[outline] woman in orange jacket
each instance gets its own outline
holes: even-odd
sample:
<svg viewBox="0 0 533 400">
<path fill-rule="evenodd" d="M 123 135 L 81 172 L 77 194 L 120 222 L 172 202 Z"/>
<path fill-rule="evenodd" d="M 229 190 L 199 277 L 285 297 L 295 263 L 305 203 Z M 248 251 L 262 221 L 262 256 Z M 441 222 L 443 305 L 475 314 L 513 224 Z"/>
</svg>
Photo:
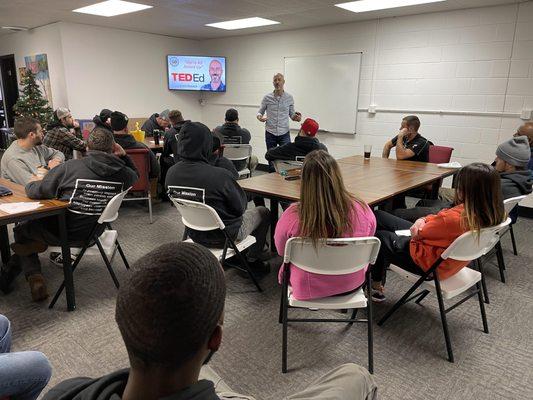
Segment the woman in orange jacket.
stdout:
<svg viewBox="0 0 533 400">
<path fill-rule="evenodd" d="M 379 302 L 384 300 L 383 287 L 387 267 L 392 263 L 410 272 L 421 275 L 430 268 L 449 245 L 462 234 L 468 231 L 480 232 L 480 229 L 500 224 L 505 220 L 505 214 L 501 191 L 500 177 L 497 171 L 490 166 L 482 163 L 473 163 L 462 168 L 458 174 L 455 206 L 417 220 L 414 224 L 383 211 L 376 211 L 377 227 L 376 235 L 381 241 L 381 248 L 377 259 L 371 270 L 373 283 L 372 300 Z M 451 276 L 467 265 L 469 262 L 446 259 L 436 268 L 440 279 L 445 279 Z M 410 236 L 400 236 L 395 232 L 401 230 L 410 230 Z"/>
</svg>

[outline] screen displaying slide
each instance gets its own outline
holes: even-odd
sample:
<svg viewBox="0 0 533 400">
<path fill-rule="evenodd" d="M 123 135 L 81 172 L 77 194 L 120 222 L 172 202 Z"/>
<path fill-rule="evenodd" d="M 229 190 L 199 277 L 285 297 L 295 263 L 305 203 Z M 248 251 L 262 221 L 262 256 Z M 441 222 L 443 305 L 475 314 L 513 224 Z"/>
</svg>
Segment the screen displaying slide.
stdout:
<svg viewBox="0 0 533 400">
<path fill-rule="evenodd" d="M 173 90 L 199 91 L 226 92 L 226 78 L 225 57 L 219 57 L 188 56 L 176 55 L 168 55 L 167 58 L 168 89 Z"/>
</svg>

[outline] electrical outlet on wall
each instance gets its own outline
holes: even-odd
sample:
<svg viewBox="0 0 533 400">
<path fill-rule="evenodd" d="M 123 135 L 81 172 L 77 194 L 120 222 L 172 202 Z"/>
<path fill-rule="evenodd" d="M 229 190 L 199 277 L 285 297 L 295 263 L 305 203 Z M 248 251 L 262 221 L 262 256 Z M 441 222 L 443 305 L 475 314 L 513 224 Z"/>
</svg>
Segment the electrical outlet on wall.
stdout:
<svg viewBox="0 0 533 400">
<path fill-rule="evenodd" d="M 521 117 L 519 117 L 523 120 L 528 120 L 532 119 L 532 110 L 528 109 L 523 109 L 521 113 Z"/>
<path fill-rule="evenodd" d="M 368 109 L 368 113 L 371 114 L 376 114 L 376 105 L 372 104 L 370 105 L 369 105 Z"/>
</svg>

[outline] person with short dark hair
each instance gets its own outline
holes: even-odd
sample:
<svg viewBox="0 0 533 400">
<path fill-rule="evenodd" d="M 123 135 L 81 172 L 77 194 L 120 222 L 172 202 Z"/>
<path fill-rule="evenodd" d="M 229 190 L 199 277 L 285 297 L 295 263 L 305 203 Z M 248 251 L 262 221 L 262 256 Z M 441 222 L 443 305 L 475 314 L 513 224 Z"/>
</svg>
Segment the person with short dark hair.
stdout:
<svg viewBox="0 0 533 400">
<path fill-rule="evenodd" d="M 165 185 L 169 196 L 173 197 L 173 191 L 170 187 L 184 187 L 189 188 L 186 195 L 182 193 L 179 197 L 194 201 L 202 202 L 214 208 L 226 226 L 226 231 L 233 239 L 241 240 L 252 234 L 256 239 L 256 243 L 248 249 L 247 257 L 253 270 L 259 274 L 269 272 L 269 265 L 260 260 L 268 255 L 263 252 L 270 220 L 270 214 L 268 209 L 264 207 L 256 207 L 247 210 L 247 197 L 231 172 L 226 169 L 214 166 L 210 162 L 213 149 L 213 135 L 207 126 L 198 122 L 188 122 L 182 128 L 178 140 L 178 162 L 170 168 L 167 174 Z M 209 247 L 224 247 L 225 237 L 222 232 L 215 230 L 206 232 L 188 229 L 188 235 L 196 242 Z"/>
<path fill-rule="evenodd" d="M 10 352 L 11 348 L 11 339 L 12 333 L 11 324 L 8 318 L 0 313 L 0 399 L 27 400 L 32 400 L 37 399 L 40 394 L 50 380 L 52 373 L 52 368 L 47 358 L 43 353 L 36 351 L 26 351 Z"/>
<path fill-rule="evenodd" d="M 74 150 L 84 152 L 86 148 L 85 142 L 83 141 L 78 121 L 73 118 L 70 111 L 66 108 L 57 108 L 53 114 L 53 121 L 48 124 L 46 134 L 43 141 L 44 144 L 50 147 L 60 151 L 65 155 L 65 160 L 72 159 Z"/>
<path fill-rule="evenodd" d="M 420 127 L 420 121 L 418 117 L 414 115 L 403 117 L 399 134 L 386 143 L 383 149 L 382 156 L 384 158 L 389 158 L 390 152 L 393 147 L 396 147 L 396 159 L 401 160 L 419 161 L 428 162 L 429 160 L 429 149 L 431 142 L 419 134 L 418 131 Z"/>
<path fill-rule="evenodd" d="M 283 160 L 296 160 L 296 157 L 304 157 L 311 152 L 315 150 L 323 150 L 327 152 L 327 148 L 324 144 L 320 143 L 316 136 L 320 125 L 314 120 L 308 117 L 302 124 L 299 132 L 294 141 L 281 146 L 269 149 L 265 155 L 265 157 L 268 161 Z"/>
<path fill-rule="evenodd" d="M 219 378 L 216 383 L 199 377 L 206 374 L 218 376 L 206 365 L 219 349 L 222 343 L 226 286 L 224 272 L 215 256 L 208 249 L 193 243 L 169 243 L 160 246 L 138 260 L 132 268 L 128 278 L 119 288 L 116 303 L 115 318 L 129 357 L 130 367 L 95 379 L 87 378 L 73 378 L 60 383 L 43 396 L 43 400 L 105 399 L 128 400 L 172 400 L 255 400 L 250 396 L 234 393 Z M 304 399 L 371 400 L 376 399 L 377 387 L 367 370 L 354 364 L 344 364 L 331 371 L 299 393 L 287 397 L 288 400 Z"/>
<path fill-rule="evenodd" d="M 112 110 L 106 109 L 105 108 L 101 110 L 99 114 L 94 116 L 93 119 L 93 123 L 95 124 L 95 128 L 98 127 L 104 128 L 112 133 L 111 120 L 111 118 Z"/>
<path fill-rule="evenodd" d="M 162 184 L 164 184 L 164 179 L 166 176 L 166 170 L 176 163 L 175 157 L 177 153 L 177 137 L 183 125 L 190 120 L 184 120 L 181 112 L 178 110 L 171 110 L 169 113 L 170 128 L 164 133 L 164 142 L 163 151 L 160 158 L 162 173 Z"/>
<path fill-rule="evenodd" d="M 51 170 L 42 180 L 30 182 L 25 188 L 27 196 L 32 199 L 51 199 L 56 198 L 70 202 L 69 209 L 73 211 L 66 214 L 67 236 L 71 247 L 81 247 L 94 228 L 102 210 L 95 208 L 101 206 L 94 203 L 84 204 L 85 208 L 77 209 L 78 204 L 89 201 L 83 199 L 84 191 L 79 185 L 81 180 L 101 181 L 115 183 L 120 188 L 110 185 L 110 191 L 113 196 L 135 184 L 139 176 L 132 161 L 125 153 L 123 148 L 114 141 L 113 135 L 103 128 L 97 128 L 91 132 L 87 142 L 87 156 L 81 159 L 70 160 Z M 39 259 L 38 254 L 45 251 L 49 245 L 60 246 L 58 220 L 56 215 L 35 220 L 27 221 L 14 226 L 14 242 L 11 246 L 16 255 L 10 259 L 9 269 L 1 273 L 10 279 L 0 279 L 3 283 L 2 290 L 9 291 L 11 282 L 18 275 L 12 271 L 23 271 L 29 284 L 33 301 L 41 301 L 47 298 L 48 294 Z"/>
<path fill-rule="evenodd" d="M 144 143 L 136 141 L 134 137 L 129 133 L 127 128 L 128 122 L 128 118 L 124 113 L 117 111 L 111 112 L 110 119 L 111 127 L 116 144 L 117 142 L 124 150 L 144 148 L 149 149 L 147 145 Z M 158 178 L 160 171 L 160 167 L 155 154 L 150 149 L 149 151 L 150 165 L 149 178 Z"/>
<path fill-rule="evenodd" d="M 43 144 L 43 130 L 38 120 L 31 117 L 20 117 L 15 120 L 14 129 L 14 133 L 17 138 L 4 153 L 1 160 L 0 167 L 1 177 L 22 185 L 26 185 L 31 180 L 36 180 L 41 179 L 50 170 L 64 162 L 65 158 L 62 152 L 49 147 Z"/>
<path fill-rule="evenodd" d="M 145 132 L 146 137 L 152 137 L 154 134 L 154 130 L 159 130 L 163 132 L 168 128 L 170 124 L 169 117 L 169 110 L 167 109 L 159 113 L 155 113 L 150 116 L 142 125 L 141 130 Z"/>
</svg>

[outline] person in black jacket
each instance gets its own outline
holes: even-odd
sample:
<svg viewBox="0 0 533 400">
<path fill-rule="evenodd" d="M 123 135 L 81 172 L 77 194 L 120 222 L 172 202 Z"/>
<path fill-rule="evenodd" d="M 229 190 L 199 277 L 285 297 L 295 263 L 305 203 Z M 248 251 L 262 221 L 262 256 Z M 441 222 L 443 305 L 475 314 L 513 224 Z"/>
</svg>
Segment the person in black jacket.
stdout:
<svg viewBox="0 0 533 400">
<path fill-rule="evenodd" d="M 99 114 L 94 116 L 93 119 L 93 123 L 95 124 L 95 128 L 100 127 L 105 129 L 112 133 L 111 120 L 111 118 L 112 110 L 106 109 L 102 109 Z"/>
<path fill-rule="evenodd" d="M 27 196 L 33 199 L 51 199 L 56 198 L 70 202 L 66 220 L 68 240 L 71 247 L 80 247 L 88 238 L 107 203 L 113 196 L 130 187 L 138 178 L 137 170 L 123 148 L 115 142 L 112 135 L 104 128 L 97 128 L 89 136 L 87 146 L 87 156 L 81 159 L 71 160 L 53 169 L 41 180 L 28 183 L 25 188 Z M 14 229 L 15 242 L 11 246 L 17 257 L 13 257 L 20 265 L 14 266 L 22 269 L 29 283 L 33 300 L 38 301 L 44 300 L 48 295 L 39 260 L 38 253 L 45 251 L 48 245 L 60 246 L 57 216 L 19 223 Z"/>
<path fill-rule="evenodd" d="M 249 248 L 247 256 L 253 270 L 259 273 L 270 270 L 268 264 L 264 264 L 260 259 L 264 257 L 263 248 L 265 244 L 270 218 L 269 210 L 264 207 L 257 207 L 247 210 L 247 197 L 235 178 L 228 170 L 211 165 L 209 161 L 211 157 L 213 146 L 213 137 L 208 127 L 198 122 L 187 122 L 182 128 L 178 140 L 178 149 L 179 161 L 168 171 L 165 184 L 169 195 L 177 197 L 204 203 L 214 208 L 224 223 L 228 234 L 237 240 L 241 240 L 251 234 L 256 237 L 256 243 Z M 225 240 L 224 235 L 219 231 L 211 231 L 205 232 L 189 230 L 188 234 L 192 240 L 208 247 L 223 247 Z"/>
<path fill-rule="evenodd" d="M 142 125 L 141 130 L 145 132 L 146 137 L 150 137 L 153 136 L 154 130 L 159 130 L 164 132 L 168 128 L 170 124 L 169 119 L 169 111 L 168 109 L 161 112 L 160 114 L 156 113 L 152 114 Z"/>
<path fill-rule="evenodd" d="M 137 142 L 133 136 L 129 134 L 127 129 L 128 117 L 124 114 L 118 111 L 114 111 L 110 116 L 114 139 L 123 149 L 135 149 L 144 148 L 148 149 L 147 145 L 141 142 Z M 149 178 L 158 178 L 160 171 L 160 167 L 155 154 L 149 149 L 150 165 Z"/>
<path fill-rule="evenodd" d="M 296 157 L 304 157 L 313 150 L 323 150 L 327 151 L 327 147 L 323 144 L 319 142 L 316 136 L 319 126 L 315 120 L 307 118 L 303 123 L 299 132 L 293 143 L 289 143 L 278 147 L 272 148 L 266 152 L 265 158 L 269 161 L 282 160 L 296 160 Z"/>
<path fill-rule="evenodd" d="M 184 123 L 190 120 L 184 120 L 181 112 L 178 110 L 171 110 L 168 115 L 169 120 L 171 127 L 165 132 L 163 150 L 160 158 L 161 172 L 160 182 L 163 187 L 164 185 L 167 171 L 176 162 L 175 158 L 177 153 L 177 137 Z"/>
<path fill-rule="evenodd" d="M 239 117 L 237 109 L 229 108 L 225 114 L 225 123 L 222 125 L 215 128 L 214 131 L 223 137 L 223 144 L 227 145 L 230 144 L 249 144 L 252 136 L 248 130 L 239 126 Z M 233 162 L 237 170 L 241 170 L 247 168 L 248 160 L 237 160 Z M 253 155 L 250 158 L 249 167 L 250 171 L 254 171 L 258 164 L 258 160 L 257 156 Z"/>
</svg>

